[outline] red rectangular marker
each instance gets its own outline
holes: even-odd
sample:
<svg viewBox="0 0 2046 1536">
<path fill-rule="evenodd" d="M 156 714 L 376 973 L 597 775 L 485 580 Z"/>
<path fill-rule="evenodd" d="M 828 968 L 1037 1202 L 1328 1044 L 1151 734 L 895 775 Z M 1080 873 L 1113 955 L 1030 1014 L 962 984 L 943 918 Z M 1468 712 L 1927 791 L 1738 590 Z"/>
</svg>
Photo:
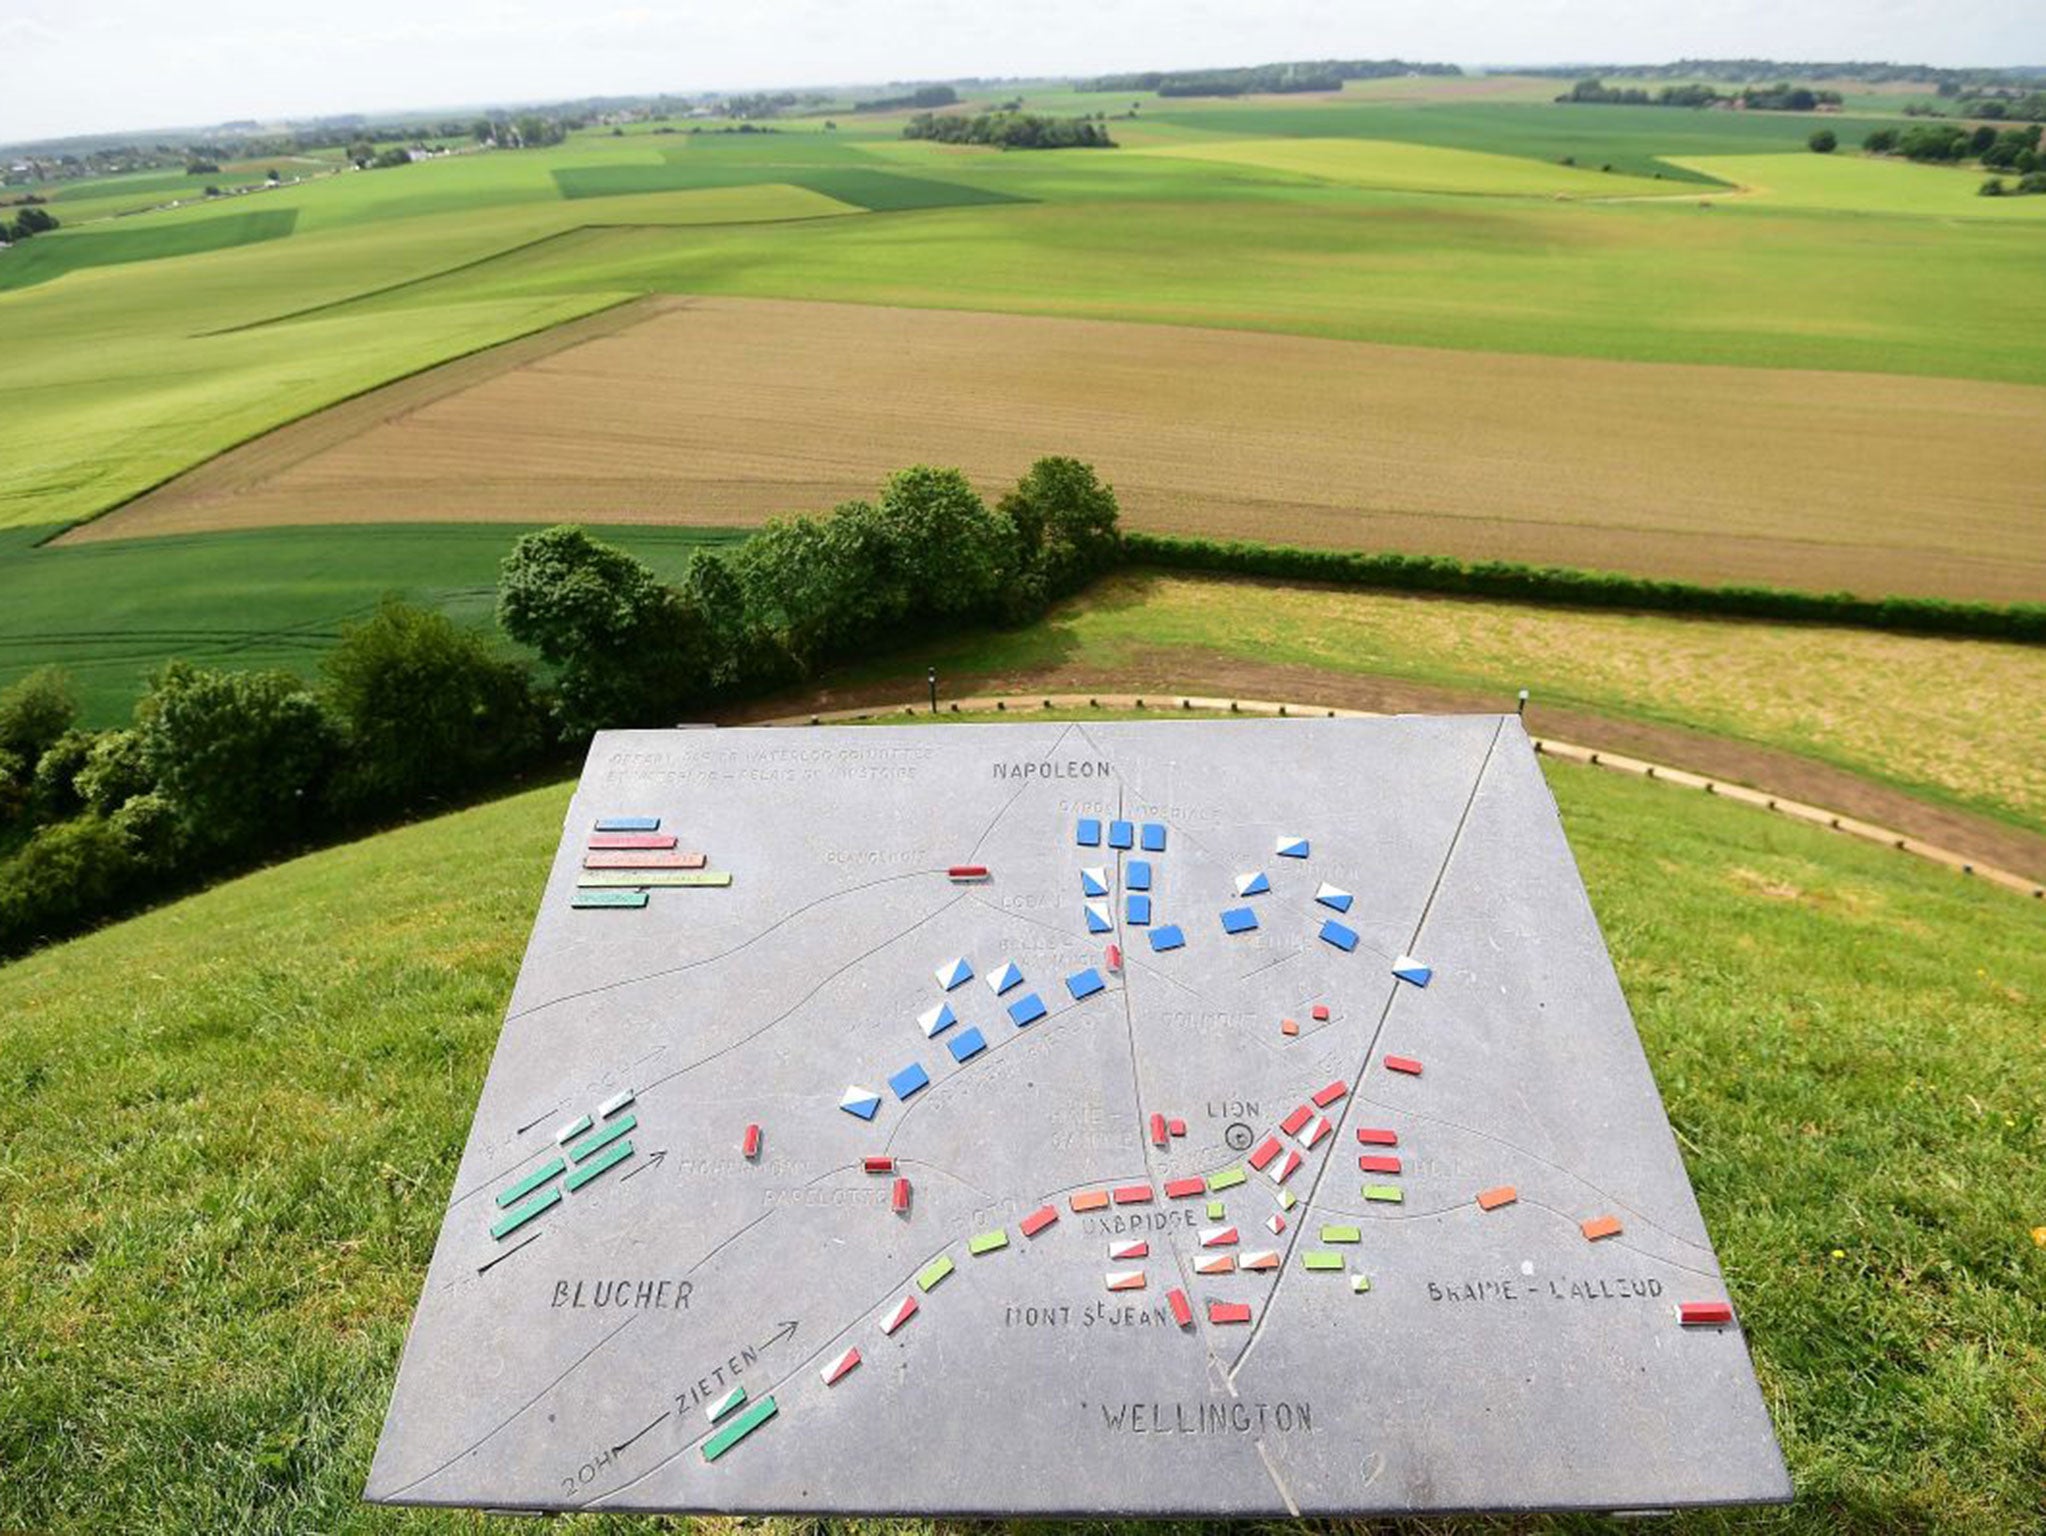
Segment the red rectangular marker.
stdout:
<svg viewBox="0 0 2046 1536">
<path fill-rule="evenodd" d="M 1311 1010 L 1311 1017 L 1316 1022 L 1328 1022 L 1331 1016 L 1329 1007 L 1324 1004 L 1315 1004 Z"/>
<path fill-rule="evenodd" d="M 1149 1126 L 1151 1139 L 1154 1146 L 1161 1148 L 1167 1145 L 1168 1135 L 1165 1117 L 1161 1114 L 1154 1112 L 1150 1117 Z"/>
<path fill-rule="evenodd" d="M 911 1190 L 910 1182 L 904 1177 L 898 1177 L 894 1183 L 891 1194 L 891 1209 L 898 1214 L 906 1214 L 910 1209 Z"/>
<path fill-rule="evenodd" d="M 1164 1186 L 1164 1191 L 1168 1199 L 1183 1199 L 1201 1195 L 1205 1192 L 1206 1186 L 1205 1180 L 1199 1176 L 1185 1178 L 1168 1181 Z"/>
<path fill-rule="evenodd" d="M 762 1141 L 762 1133 L 759 1124 L 749 1124 L 745 1130 L 742 1145 L 743 1156 L 749 1160 L 757 1159 L 760 1154 Z"/>
<path fill-rule="evenodd" d="M 1290 1136 L 1296 1136 L 1312 1117 L 1314 1111 L 1304 1103 L 1288 1114 L 1280 1126 L 1281 1131 Z"/>
<path fill-rule="evenodd" d="M 1122 953 L 1119 946 L 1112 943 L 1106 946 L 1105 957 L 1107 968 L 1113 973 L 1118 973 L 1122 968 Z"/>
<path fill-rule="evenodd" d="M 1116 1187 L 1113 1191 L 1113 1202 L 1118 1205 L 1148 1203 L 1153 1200 L 1153 1189 L 1147 1184 Z"/>
<path fill-rule="evenodd" d="M 1022 1219 L 1019 1224 L 1021 1232 L 1026 1238 L 1034 1236 L 1058 1220 L 1058 1214 L 1054 1205 L 1046 1204 Z"/>
<path fill-rule="evenodd" d="M 895 1164 L 892 1156 L 868 1156 L 863 1159 L 863 1171 L 869 1174 L 888 1174 L 894 1172 Z"/>
<path fill-rule="evenodd" d="M 989 879 L 989 870 L 986 865 L 952 865 L 948 870 L 948 877 L 954 881 L 979 881 Z"/>
<path fill-rule="evenodd" d="M 1251 1321 L 1252 1309 L 1248 1303 L 1211 1302 L 1209 1306 L 1209 1322 L 1214 1325 L 1247 1324 Z"/>
<path fill-rule="evenodd" d="M 1193 1316 L 1189 1301 L 1182 1289 L 1175 1287 L 1168 1292 L 1167 1300 L 1177 1325 L 1184 1329 L 1192 1324 Z"/>
<path fill-rule="evenodd" d="M 665 850 L 639 851 L 619 850 L 601 851 L 586 853 L 582 862 L 585 869 L 702 869 L 707 858 L 702 852 Z"/>
<path fill-rule="evenodd" d="M 1423 1070 L 1422 1063 L 1415 1059 L 1394 1055 L 1387 1055 L 1383 1060 L 1384 1066 L 1390 1071 L 1413 1075 L 1421 1075 Z"/>
<path fill-rule="evenodd" d="M 1361 1155 L 1358 1160 L 1360 1170 L 1368 1173 L 1399 1174 L 1403 1171 L 1400 1157 L 1392 1155 Z"/>
<path fill-rule="evenodd" d="M 1327 1085 L 1312 1096 L 1315 1107 L 1326 1108 L 1347 1094 L 1349 1090 L 1347 1082 L 1340 1079 Z"/>
<path fill-rule="evenodd" d="M 1394 1146 L 1398 1144 L 1398 1137 L 1395 1131 L 1385 1128 L 1359 1127 L 1356 1133 L 1359 1142 L 1366 1145 Z"/>
<path fill-rule="evenodd" d="M 1730 1303 L 1722 1301 L 1681 1302 L 1679 1312 L 1681 1326 L 1724 1326 L 1733 1323 L 1733 1313 Z"/>
<path fill-rule="evenodd" d="M 633 833 L 629 834 L 592 834 L 587 841 L 586 847 L 593 850 L 660 850 L 675 849 L 678 840 L 675 835 L 656 833 Z"/>
<path fill-rule="evenodd" d="M 1183 1138 L 1187 1135 L 1186 1123 L 1183 1119 L 1173 1118 L 1168 1121 L 1168 1131 L 1170 1136 L 1177 1138 Z"/>
<path fill-rule="evenodd" d="M 1248 1161 L 1252 1168 L 1261 1171 L 1276 1157 L 1281 1149 L 1281 1145 L 1275 1137 L 1269 1137 L 1249 1154 Z"/>
</svg>

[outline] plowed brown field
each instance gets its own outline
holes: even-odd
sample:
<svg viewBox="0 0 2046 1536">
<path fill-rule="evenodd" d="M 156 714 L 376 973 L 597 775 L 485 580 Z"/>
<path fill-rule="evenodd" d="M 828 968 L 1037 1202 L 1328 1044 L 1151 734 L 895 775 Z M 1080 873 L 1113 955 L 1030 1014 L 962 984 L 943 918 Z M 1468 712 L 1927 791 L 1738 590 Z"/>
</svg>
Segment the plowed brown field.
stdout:
<svg viewBox="0 0 2046 1536">
<path fill-rule="evenodd" d="M 748 522 L 870 493 L 886 471 L 915 461 L 957 465 L 992 492 L 1045 452 L 1088 458 L 1118 490 L 1130 525 L 1160 531 L 1570 564 L 1705 581 L 2010 600 L 2046 599 L 2046 388 L 1897 376 L 1650 364 L 1420 349 L 1236 331 L 785 301 L 704 298 L 643 301 L 641 321 L 618 329 L 618 315 L 551 348 L 538 338 L 417 376 L 265 436 L 66 536 L 71 541 L 261 525 L 412 520 Z"/>
</svg>

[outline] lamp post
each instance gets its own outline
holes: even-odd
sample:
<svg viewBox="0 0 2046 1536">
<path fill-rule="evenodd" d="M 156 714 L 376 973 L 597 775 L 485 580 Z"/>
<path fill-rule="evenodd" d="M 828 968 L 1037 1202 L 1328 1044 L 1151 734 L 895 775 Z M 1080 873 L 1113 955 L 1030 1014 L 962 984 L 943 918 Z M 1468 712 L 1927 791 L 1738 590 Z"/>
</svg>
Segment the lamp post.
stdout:
<svg viewBox="0 0 2046 1536">
<path fill-rule="evenodd" d="M 1519 716 L 1524 717 L 1529 697 L 1529 690 L 1524 687 L 1518 691 L 1517 712 Z"/>
<path fill-rule="evenodd" d="M 937 676 L 934 665 L 928 669 L 927 676 L 929 691 L 931 713 L 935 715 L 938 711 Z"/>
</svg>

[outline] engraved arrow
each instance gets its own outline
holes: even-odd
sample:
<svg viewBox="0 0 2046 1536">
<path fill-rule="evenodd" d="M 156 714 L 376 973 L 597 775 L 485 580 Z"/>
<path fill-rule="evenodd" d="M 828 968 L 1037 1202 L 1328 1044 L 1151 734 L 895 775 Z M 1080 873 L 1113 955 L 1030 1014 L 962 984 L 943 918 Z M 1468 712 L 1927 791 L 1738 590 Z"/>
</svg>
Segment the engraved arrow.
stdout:
<svg viewBox="0 0 2046 1536">
<path fill-rule="evenodd" d="M 668 1153 L 666 1148 L 656 1150 L 649 1154 L 648 1161 L 621 1178 L 620 1183 L 626 1182 L 639 1174 L 658 1166 Z"/>
<path fill-rule="evenodd" d="M 762 1351 L 774 1344 L 792 1338 L 798 1329 L 799 1323 L 793 1319 L 781 1323 L 774 1334 L 758 1346 Z"/>
<path fill-rule="evenodd" d="M 633 1435 L 622 1442 L 611 1447 L 612 1454 L 621 1453 L 671 1415 L 669 1411 L 665 1411 Z"/>
</svg>

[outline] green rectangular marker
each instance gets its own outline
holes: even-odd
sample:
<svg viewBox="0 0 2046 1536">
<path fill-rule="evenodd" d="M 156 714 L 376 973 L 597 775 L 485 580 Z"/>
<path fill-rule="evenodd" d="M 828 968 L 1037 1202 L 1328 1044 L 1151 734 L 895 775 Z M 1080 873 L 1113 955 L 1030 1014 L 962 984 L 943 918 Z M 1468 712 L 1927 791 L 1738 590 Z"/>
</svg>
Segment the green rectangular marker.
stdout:
<svg viewBox="0 0 2046 1536">
<path fill-rule="evenodd" d="M 649 901 L 645 890 L 600 889 L 596 890 L 576 890 L 571 905 L 575 908 L 644 908 Z"/>
<path fill-rule="evenodd" d="M 1224 1202 L 1218 1199 L 1212 1199 L 1207 1202 L 1206 1214 L 1209 1221 L 1218 1222 L 1225 1220 L 1226 1211 Z"/>
<path fill-rule="evenodd" d="M 722 1399 L 710 1406 L 707 1412 L 708 1422 L 714 1426 L 734 1412 L 747 1401 L 748 1394 L 744 1386 L 734 1386 Z"/>
<path fill-rule="evenodd" d="M 565 1182 L 566 1188 L 572 1193 L 634 1153 L 631 1141 L 618 1141 L 594 1160 L 584 1164 L 569 1174 Z"/>
<path fill-rule="evenodd" d="M 490 1228 L 492 1238 L 500 1240 L 561 1200 L 562 1192 L 559 1186 L 550 1185 L 510 1211 Z"/>
<path fill-rule="evenodd" d="M 920 1289 L 927 1293 L 951 1274 L 955 1267 L 951 1257 L 942 1255 L 917 1274 L 916 1282 Z"/>
<path fill-rule="evenodd" d="M 1224 1189 L 1241 1185 L 1246 1182 L 1246 1173 L 1240 1165 L 1210 1176 L 1208 1180 L 1208 1188 L 1211 1193 L 1218 1192 Z"/>
<path fill-rule="evenodd" d="M 1320 1230 L 1320 1241 L 1331 1244 L 1356 1243 L 1361 1241 L 1361 1230 L 1355 1226 L 1333 1225 L 1324 1225 Z"/>
<path fill-rule="evenodd" d="M 1009 1244 L 1006 1230 L 998 1229 L 993 1231 L 981 1233 L 970 1238 L 968 1246 L 970 1254 L 977 1256 L 1005 1248 Z"/>
<path fill-rule="evenodd" d="M 565 1171 L 566 1165 L 558 1156 L 496 1196 L 496 1204 L 501 1208 L 508 1207 L 557 1175 Z"/>
<path fill-rule="evenodd" d="M 1385 1185 L 1364 1185 L 1361 1190 L 1364 1199 L 1392 1203 L 1403 1203 L 1404 1193 L 1400 1187 Z"/>
<path fill-rule="evenodd" d="M 737 1418 L 704 1442 L 702 1449 L 703 1460 L 713 1462 L 765 1422 L 774 1417 L 777 1411 L 775 1399 L 770 1395 L 758 1400 Z"/>
<path fill-rule="evenodd" d="M 1306 1251 L 1303 1262 L 1307 1270 L 1338 1271 L 1344 1269 L 1344 1256 L 1339 1252 L 1324 1250 Z"/>
<path fill-rule="evenodd" d="M 577 878 L 578 889 L 589 890 L 622 887 L 639 888 L 662 887 L 729 887 L 733 876 L 728 871 L 658 869 L 654 870 L 600 869 L 580 871 Z"/>
<path fill-rule="evenodd" d="M 636 1128 L 636 1115 L 628 1114 L 614 1123 L 599 1128 L 590 1136 L 569 1150 L 569 1156 L 577 1163 L 583 1162 L 618 1139 Z"/>
</svg>

